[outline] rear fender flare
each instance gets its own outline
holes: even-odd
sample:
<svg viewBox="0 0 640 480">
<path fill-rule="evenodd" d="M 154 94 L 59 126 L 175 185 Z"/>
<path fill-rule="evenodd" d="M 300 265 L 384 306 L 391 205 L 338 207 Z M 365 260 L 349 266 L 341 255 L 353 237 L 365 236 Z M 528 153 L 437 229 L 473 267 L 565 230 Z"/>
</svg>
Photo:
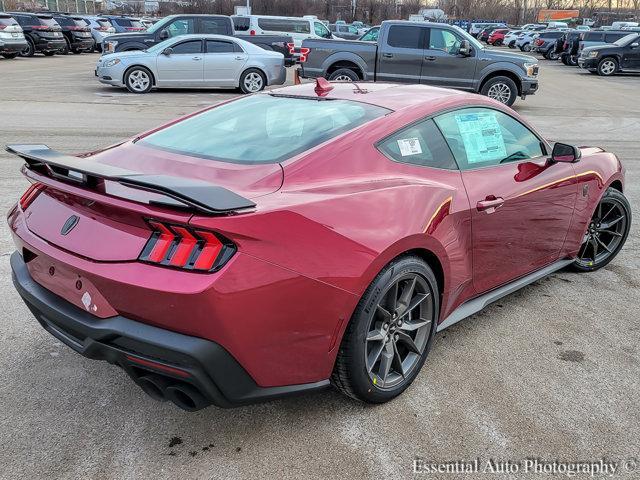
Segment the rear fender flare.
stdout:
<svg viewBox="0 0 640 480">
<path fill-rule="evenodd" d="M 324 75 L 326 78 L 327 73 L 331 66 L 337 63 L 342 62 L 349 62 L 353 63 L 358 66 L 362 73 L 365 81 L 367 78 L 367 65 L 365 61 L 360 56 L 350 52 L 336 52 L 325 59 L 321 67 Z"/>
</svg>

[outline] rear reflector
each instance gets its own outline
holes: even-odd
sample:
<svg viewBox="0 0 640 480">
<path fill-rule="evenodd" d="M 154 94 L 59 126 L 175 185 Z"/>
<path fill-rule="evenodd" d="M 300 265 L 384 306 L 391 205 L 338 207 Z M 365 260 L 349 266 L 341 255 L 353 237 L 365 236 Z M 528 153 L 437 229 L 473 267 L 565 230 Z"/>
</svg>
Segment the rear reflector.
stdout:
<svg viewBox="0 0 640 480">
<path fill-rule="evenodd" d="M 27 209 L 27 208 L 35 199 L 39 194 L 45 187 L 45 185 L 41 183 L 34 183 L 28 188 L 22 196 L 19 201 L 20 206 L 23 211 Z"/>
<path fill-rule="evenodd" d="M 195 230 L 185 225 L 171 225 L 153 220 L 148 220 L 149 227 L 154 231 L 140 255 L 139 260 L 146 262 L 164 266 L 203 272 L 210 272 L 219 270 L 232 257 L 236 250 L 236 246 L 230 241 L 216 233 L 202 230 Z"/>
</svg>

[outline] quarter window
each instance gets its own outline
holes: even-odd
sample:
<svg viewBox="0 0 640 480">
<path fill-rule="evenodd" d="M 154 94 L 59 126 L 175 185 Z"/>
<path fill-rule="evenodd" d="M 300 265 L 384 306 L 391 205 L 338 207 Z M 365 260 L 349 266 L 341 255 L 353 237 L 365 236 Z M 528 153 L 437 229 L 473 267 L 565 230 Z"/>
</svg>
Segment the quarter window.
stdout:
<svg viewBox="0 0 640 480">
<path fill-rule="evenodd" d="M 404 129 L 387 138 L 378 145 L 378 149 L 388 157 L 398 162 L 443 169 L 458 169 L 450 150 L 433 120 L 429 119 Z"/>
<path fill-rule="evenodd" d="M 417 26 L 406 26 L 394 25 L 389 28 L 388 40 L 388 44 L 393 47 L 399 48 L 416 49 L 423 49 L 423 34 L 424 28 Z"/>
<path fill-rule="evenodd" d="M 536 158 L 544 155 L 542 144 L 538 137 L 525 126 L 513 118 L 497 110 L 482 108 L 467 108 L 443 114 L 435 118 L 436 123 L 449 145 L 459 166 L 462 170 Z"/>
</svg>

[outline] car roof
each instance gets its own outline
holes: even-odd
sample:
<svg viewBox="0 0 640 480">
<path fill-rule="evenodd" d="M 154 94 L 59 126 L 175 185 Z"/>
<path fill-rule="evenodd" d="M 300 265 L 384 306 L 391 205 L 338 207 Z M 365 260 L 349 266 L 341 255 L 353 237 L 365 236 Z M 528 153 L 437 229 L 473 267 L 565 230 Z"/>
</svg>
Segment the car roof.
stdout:
<svg viewBox="0 0 640 480">
<path fill-rule="evenodd" d="M 348 100 L 371 104 L 395 111 L 432 102 L 434 111 L 449 103 L 477 103 L 480 96 L 455 90 L 416 84 L 400 84 L 377 82 L 329 82 L 333 88 L 321 98 Z M 312 82 L 298 85 L 279 88 L 269 92 L 280 95 L 318 98 L 318 94 L 315 92 L 316 82 Z"/>
</svg>

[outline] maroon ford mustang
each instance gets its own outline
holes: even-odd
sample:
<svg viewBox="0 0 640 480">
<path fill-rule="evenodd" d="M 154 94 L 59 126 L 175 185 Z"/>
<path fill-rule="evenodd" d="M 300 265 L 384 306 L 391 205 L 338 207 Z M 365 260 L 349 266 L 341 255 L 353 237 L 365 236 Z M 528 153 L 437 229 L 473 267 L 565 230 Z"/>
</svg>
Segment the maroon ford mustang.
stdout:
<svg viewBox="0 0 640 480">
<path fill-rule="evenodd" d="M 25 160 L 23 172 L 33 184 L 7 216 L 18 249 L 10 259 L 16 288 L 43 328 L 82 355 L 119 365 L 151 396 L 193 411 L 209 405 L 231 406 L 334 386 L 351 397 L 373 403 L 388 401 L 408 387 L 423 366 L 435 333 L 468 316 L 501 297 L 565 266 L 589 272 L 609 263 L 623 246 L 631 224 L 630 206 L 623 195 L 624 171 L 617 157 L 600 149 L 549 143 L 511 109 L 481 96 L 419 85 L 367 84 L 330 84 L 320 79 L 317 85 L 307 84 L 241 98 L 193 114 L 108 149 L 76 157 L 54 152 L 43 145 L 11 145 L 6 148 Z"/>
</svg>

